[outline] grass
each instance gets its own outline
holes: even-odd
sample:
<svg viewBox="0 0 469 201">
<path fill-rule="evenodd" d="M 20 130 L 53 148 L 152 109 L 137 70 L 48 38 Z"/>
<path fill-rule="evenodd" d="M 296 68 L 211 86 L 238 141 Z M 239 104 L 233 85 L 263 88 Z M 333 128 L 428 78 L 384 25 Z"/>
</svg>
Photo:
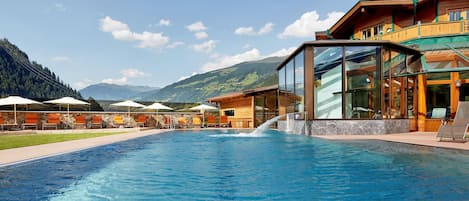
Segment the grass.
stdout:
<svg viewBox="0 0 469 201">
<path fill-rule="evenodd" d="M 60 142 L 73 140 L 90 138 L 125 133 L 123 132 L 109 132 L 107 133 L 90 133 L 68 134 L 39 134 L 17 135 L 0 135 L 0 150 L 15 148 L 36 145 Z"/>
</svg>

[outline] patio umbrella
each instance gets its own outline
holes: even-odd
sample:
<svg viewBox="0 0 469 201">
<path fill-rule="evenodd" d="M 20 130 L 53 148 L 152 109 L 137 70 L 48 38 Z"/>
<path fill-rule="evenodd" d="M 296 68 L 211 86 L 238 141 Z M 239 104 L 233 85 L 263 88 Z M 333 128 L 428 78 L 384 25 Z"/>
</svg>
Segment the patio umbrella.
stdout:
<svg viewBox="0 0 469 201">
<path fill-rule="evenodd" d="M 131 100 L 127 100 L 125 101 L 120 102 L 116 103 L 110 105 L 112 106 L 116 106 L 127 107 L 128 109 L 128 116 L 130 116 L 130 107 L 144 107 L 146 106 L 139 103 L 137 103 Z"/>
<path fill-rule="evenodd" d="M 64 97 L 62 98 L 51 100 L 43 102 L 45 103 L 58 104 L 67 105 L 67 115 L 69 115 L 69 111 L 70 105 L 90 105 L 88 104 L 90 103 L 86 102 L 70 97 Z"/>
<path fill-rule="evenodd" d="M 214 110 L 219 109 L 215 107 L 208 105 L 202 104 L 191 108 L 189 109 L 191 110 L 199 110 L 201 114 L 202 113 L 203 114 L 202 127 L 204 127 L 204 114 L 206 110 Z"/>
<path fill-rule="evenodd" d="M 18 96 L 8 96 L 10 97 L 2 98 L 0 100 L 0 105 L 13 105 L 14 107 L 14 115 L 15 125 L 17 125 L 17 118 L 16 109 L 16 105 L 20 105 L 37 104 L 41 104 L 41 103 L 36 101 Z"/>
<path fill-rule="evenodd" d="M 158 125 L 158 110 L 173 110 L 173 108 L 171 108 L 160 103 L 158 103 L 156 102 L 148 106 L 141 108 L 144 109 L 155 109 L 156 111 L 156 118 L 157 116 L 156 122 L 157 120 L 156 124 Z"/>
</svg>

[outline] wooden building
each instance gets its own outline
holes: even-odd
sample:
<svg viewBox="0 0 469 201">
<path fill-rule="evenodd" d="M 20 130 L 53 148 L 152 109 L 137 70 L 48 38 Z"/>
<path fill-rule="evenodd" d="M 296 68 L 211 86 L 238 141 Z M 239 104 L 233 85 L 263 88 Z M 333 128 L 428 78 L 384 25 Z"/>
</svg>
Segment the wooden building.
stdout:
<svg viewBox="0 0 469 201">
<path fill-rule="evenodd" d="M 416 55 L 399 56 L 390 49 L 386 53 L 386 48 L 380 48 L 378 55 L 383 55 L 376 62 L 383 67 L 382 71 L 377 73 L 385 73 L 387 67 L 401 61 L 406 66 L 419 62 L 419 70 L 414 72 L 409 71 L 393 78 L 393 74 L 381 74 L 376 76 L 381 78 L 379 98 L 364 91 L 369 89 L 349 90 L 353 94 L 362 94 L 362 97 L 354 98 L 355 103 L 344 104 L 335 118 L 340 119 L 373 119 L 378 112 L 382 119 L 409 119 L 409 130 L 430 131 L 435 131 L 439 128 L 441 117 L 454 118 L 458 101 L 469 101 L 469 1 L 465 0 L 369 0 L 367 1 L 358 1 L 343 17 L 327 30 L 316 33 L 316 40 L 328 41 L 328 46 L 350 46 L 343 43 L 353 43 L 374 41 L 381 42 L 388 41 L 406 46 L 421 52 L 421 59 L 409 60 Z M 301 93 L 305 94 L 304 111 L 308 112 L 307 120 L 317 119 L 318 108 L 314 108 L 314 89 L 324 85 L 318 77 L 310 78 L 306 75 L 314 72 L 316 56 L 313 52 L 309 55 L 304 57 L 302 69 L 311 66 L 310 70 L 304 69 L 305 75 L 293 75 L 292 89 L 299 88 Z M 344 63 L 342 70 L 342 95 L 349 96 L 348 87 L 355 83 L 347 78 L 353 74 L 346 74 L 348 64 Z M 280 115 L 290 111 L 303 111 L 297 107 L 303 105 L 296 102 L 290 110 L 280 108 Z M 295 55 L 291 55 L 278 69 L 281 74 L 283 69 L 291 61 L 297 62 Z M 287 73 L 285 78 L 279 77 L 280 84 L 290 77 Z M 369 83 L 375 82 L 371 78 L 364 78 Z M 370 104 L 374 98 L 373 109 L 365 104 Z M 347 54 L 346 49 L 342 48 L 342 54 Z M 303 83 L 304 89 L 296 86 Z M 343 62 L 347 62 L 348 58 L 344 56 Z M 358 111 L 353 114 L 354 105 Z M 341 97 L 343 101 L 351 97 Z M 308 90 L 308 83 L 313 87 Z M 404 77 L 406 85 L 402 85 Z M 312 47 L 311 51 L 317 51 Z M 328 108 L 334 110 L 339 108 Z"/>
<path fill-rule="evenodd" d="M 258 126 L 267 120 L 274 117 L 278 114 L 277 108 L 277 92 L 278 86 L 276 85 L 264 87 L 227 94 L 221 96 L 210 98 L 208 101 L 212 103 L 216 103 L 219 107 L 220 116 L 227 116 L 232 128 L 253 128 Z"/>
</svg>

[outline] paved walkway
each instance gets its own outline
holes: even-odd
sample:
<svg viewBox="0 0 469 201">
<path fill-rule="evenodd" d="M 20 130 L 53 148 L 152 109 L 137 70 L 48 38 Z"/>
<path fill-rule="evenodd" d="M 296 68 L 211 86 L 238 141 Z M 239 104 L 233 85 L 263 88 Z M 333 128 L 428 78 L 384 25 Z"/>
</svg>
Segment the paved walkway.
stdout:
<svg viewBox="0 0 469 201">
<path fill-rule="evenodd" d="M 439 142 L 439 138 L 436 137 L 437 133 L 435 132 L 412 132 L 410 133 L 389 134 L 383 135 L 317 135 L 312 137 L 315 137 L 332 140 L 379 140 L 404 143 L 418 145 L 428 146 L 444 148 L 456 149 L 465 150 L 469 150 L 469 142 L 464 143 L 458 142 Z"/>
<path fill-rule="evenodd" d="M 150 135 L 164 133 L 170 130 L 154 130 L 136 131 L 138 130 L 127 133 L 110 135 L 98 137 L 54 143 L 31 146 L 4 150 L 0 150 L 0 167 L 14 164 L 19 163 L 30 160 L 38 159 L 61 154 L 68 153 L 85 149 L 118 142 L 136 138 Z"/>
</svg>

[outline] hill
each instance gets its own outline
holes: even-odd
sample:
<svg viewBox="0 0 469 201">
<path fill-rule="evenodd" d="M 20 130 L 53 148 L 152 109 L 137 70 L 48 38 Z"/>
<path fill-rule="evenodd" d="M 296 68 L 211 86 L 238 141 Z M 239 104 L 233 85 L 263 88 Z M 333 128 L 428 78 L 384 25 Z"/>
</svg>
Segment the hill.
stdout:
<svg viewBox="0 0 469 201">
<path fill-rule="evenodd" d="M 85 97 L 92 97 L 98 100 L 122 100 L 131 98 L 138 97 L 140 93 L 151 91 L 158 91 L 159 88 L 153 87 L 143 86 L 121 85 L 102 83 L 91 85 L 85 88 L 80 90 L 80 93 Z"/>
<path fill-rule="evenodd" d="M 33 61 L 30 61 L 27 54 L 22 51 L 15 45 L 11 43 L 6 39 L 0 39 L 0 96 L 3 97 L 10 95 L 19 95 L 25 97 L 39 99 L 51 99 L 65 96 L 69 96 L 77 98 L 82 98 L 79 92 L 73 89 L 67 84 L 66 84 L 56 75 L 47 68 Z"/>
<path fill-rule="evenodd" d="M 259 87 L 272 85 L 278 83 L 278 76 L 276 70 L 276 68 L 285 57 L 272 57 L 257 61 L 244 62 L 233 66 L 196 75 L 181 81 L 174 83 L 156 91 L 152 91 L 141 94 L 140 100 L 162 101 L 179 102 L 202 102 L 207 100 L 208 98 L 218 96 L 223 94 L 245 90 Z"/>
</svg>

